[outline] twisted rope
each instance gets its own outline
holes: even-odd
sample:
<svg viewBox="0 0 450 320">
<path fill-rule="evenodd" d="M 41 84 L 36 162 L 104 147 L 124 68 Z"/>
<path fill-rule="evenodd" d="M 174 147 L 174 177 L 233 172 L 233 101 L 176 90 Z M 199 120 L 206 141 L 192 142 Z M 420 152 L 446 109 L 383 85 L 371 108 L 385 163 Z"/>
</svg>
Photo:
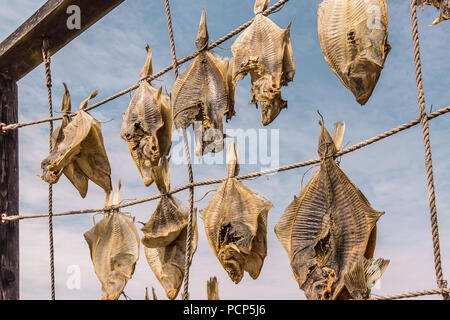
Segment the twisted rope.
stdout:
<svg viewBox="0 0 450 320">
<path fill-rule="evenodd" d="M 442 289 L 427 290 L 423 290 L 419 291 L 409 292 L 401 294 L 392 295 L 384 296 L 378 296 L 372 297 L 367 300 L 391 300 L 409 298 L 422 296 L 429 295 L 441 294 L 442 295 L 448 294 L 450 293 L 450 289 L 440 288 Z"/>
<path fill-rule="evenodd" d="M 429 127 L 427 114 L 425 106 L 425 97 L 423 85 L 421 60 L 420 53 L 420 48 L 418 22 L 416 7 L 416 0 L 410 0 L 410 12 L 412 28 L 412 34 L 414 45 L 414 55 L 416 74 L 416 80 L 418 100 L 418 106 L 420 117 L 420 121 L 422 125 L 423 138 L 425 150 L 425 160 L 427 179 L 428 195 L 428 199 L 430 210 L 431 225 L 435 267 L 436 277 L 438 287 L 442 289 L 445 288 L 445 282 L 443 278 L 443 274 L 441 262 L 440 246 L 437 211 L 436 205 L 434 183 L 431 149 Z M 449 299 L 449 294 L 443 292 L 442 295 L 445 300 Z"/>
<path fill-rule="evenodd" d="M 163 75 L 174 68 L 174 63 L 155 74 L 142 78 L 134 85 L 96 103 L 83 109 L 85 112 L 96 108 L 122 96 L 138 88 L 140 81 L 145 80 L 151 81 L 162 76 Z M 43 123 L 58 120 L 63 120 L 62 115 L 57 117 L 52 117 L 38 120 L 9 124 L 5 126 L 0 126 L 1 130 L 7 131 L 10 130 L 15 130 L 20 128 Z M 253 18 L 221 38 L 217 40 L 207 47 L 207 50 L 213 49 L 222 43 L 236 35 L 248 27 L 253 22 L 254 18 Z M 262 13 L 266 16 L 274 12 L 290 0 L 280 0 Z M 200 52 L 197 51 L 192 54 L 176 60 L 176 67 L 195 58 Z M 67 115 L 70 117 L 74 116 L 79 112 L 74 112 Z"/>
<path fill-rule="evenodd" d="M 55 301 L 55 285 L 54 262 L 54 254 L 53 231 L 53 195 L 52 184 L 48 184 L 48 214 L 49 236 L 50 262 L 51 293 L 51 299 Z M 49 43 L 48 39 L 44 39 L 42 47 L 42 53 L 45 69 L 46 82 L 48 97 L 49 115 L 51 119 L 53 117 L 52 96 L 52 88 L 51 71 L 50 67 L 51 61 L 49 51 Z M 53 121 L 49 121 L 49 153 L 51 153 L 53 148 L 52 138 L 53 128 Z"/>
<path fill-rule="evenodd" d="M 192 225 L 194 206 L 193 208 L 194 200 L 194 188 L 190 186 L 189 191 L 189 203 L 190 203 L 187 228 L 187 234 L 185 256 L 184 277 L 183 281 L 184 283 L 184 287 L 182 297 L 183 300 L 189 300 L 189 272 L 191 263 L 192 241 Z M 174 71 L 175 81 L 178 77 L 178 68 L 175 49 L 175 46 L 170 8 L 169 0 L 164 0 L 167 22 L 171 52 L 173 64 L 172 66 Z M 188 175 L 189 183 L 192 184 L 193 182 L 193 174 L 188 141 L 187 132 L 185 128 L 183 128 L 183 134 L 184 146 L 186 155 Z"/>
<path fill-rule="evenodd" d="M 420 123 L 420 118 L 408 122 L 376 136 L 344 149 L 336 154 L 337 157 L 350 153 L 412 127 Z M 153 196 L 136 200 L 113 206 L 97 209 L 89 209 L 69 211 L 54 213 L 53 216 L 63 216 L 75 214 L 88 214 L 114 210 L 156 200 L 162 197 L 164 195 L 159 194 Z M 310 160 L 294 163 L 276 168 L 251 173 L 234 177 L 239 180 L 244 180 L 284 171 L 303 167 L 320 163 L 320 158 L 316 158 Z M 166 195 L 178 193 L 192 187 L 196 187 L 208 185 L 223 183 L 227 178 L 217 178 L 219 179 L 214 179 L 199 181 L 179 186 L 169 191 Z M 49 214 L 35 214 L 33 215 L 20 215 L 2 216 L 2 222 L 47 217 Z M 427 115 L 427 119 L 433 119 L 446 113 L 450 112 L 450 106 L 448 106 Z"/>
</svg>

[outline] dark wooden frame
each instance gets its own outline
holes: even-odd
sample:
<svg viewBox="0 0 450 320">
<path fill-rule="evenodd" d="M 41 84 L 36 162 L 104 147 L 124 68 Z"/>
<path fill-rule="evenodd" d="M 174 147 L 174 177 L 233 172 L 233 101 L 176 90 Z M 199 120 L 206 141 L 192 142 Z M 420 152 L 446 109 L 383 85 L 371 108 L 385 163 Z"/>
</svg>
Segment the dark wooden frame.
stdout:
<svg viewBox="0 0 450 320">
<path fill-rule="evenodd" d="M 0 122 L 5 124 L 16 123 L 18 119 L 18 95 L 17 82 L 42 62 L 42 42 L 44 38 L 49 39 L 51 56 L 125 0 L 49 0 L 7 38 L 0 45 Z M 19 172 L 18 149 L 18 130 L 12 130 L 0 136 L 0 214 L 17 215 L 19 206 Z M 8 300 L 19 299 L 19 222 L 15 221 L 0 225 L 0 300 Z M 71 16 L 67 12 L 67 8 L 72 5 L 76 5 L 80 8 L 81 16 L 81 29 L 68 29 L 66 20 Z"/>
</svg>

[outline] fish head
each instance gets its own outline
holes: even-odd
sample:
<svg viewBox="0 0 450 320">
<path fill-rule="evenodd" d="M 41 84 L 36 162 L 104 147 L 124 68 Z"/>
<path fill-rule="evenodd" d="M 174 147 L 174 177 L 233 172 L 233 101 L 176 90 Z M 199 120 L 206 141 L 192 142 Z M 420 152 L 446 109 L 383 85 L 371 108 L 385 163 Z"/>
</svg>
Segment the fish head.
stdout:
<svg viewBox="0 0 450 320">
<path fill-rule="evenodd" d="M 41 162 L 41 166 L 42 174 L 41 178 L 48 183 L 51 184 L 57 183 L 65 167 L 71 162 L 73 158 L 68 155 L 78 154 L 80 151 L 73 150 L 70 152 L 65 152 L 56 148 L 53 152 L 50 153 L 48 157 Z"/>
<path fill-rule="evenodd" d="M 101 299 L 104 300 L 117 300 L 120 296 L 126 284 L 127 280 L 123 274 L 120 271 L 114 270 L 109 276 L 106 282 L 102 287 L 102 295 Z"/>
<path fill-rule="evenodd" d="M 268 125 L 278 116 L 282 109 L 287 108 L 287 102 L 281 98 L 281 93 L 279 84 L 275 82 L 273 76 L 266 74 L 253 83 L 251 91 L 253 96 L 254 96 L 255 102 L 260 102 L 261 108 L 262 121 L 263 125 Z"/>
<path fill-rule="evenodd" d="M 172 300 L 176 298 L 177 296 L 183 280 L 183 272 L 176 266 L 172 264 L 168 264 L 164 266 L 164 273 L 162 276 L 160 281 L 166 293 L 168 299 Z"/>
<path fill-rule="evenodd" d="M 218 258 L 224 268 L 234 283 L 239 283 L 243 277 L 245 263 L 245 259 L 236 245 L 230 244 L 219 250 Z"/>
<path fill-rule="evenodd" d="M 143 154 L 150 162 L 152 166 L 157 166 L 159 162 L 160 156 L 160 151 L 158 139 L 154 136 L 153 135 L 149 136 L 145 136 L 140 142 L 140 150 L 141 148 Z"/>
</svg>

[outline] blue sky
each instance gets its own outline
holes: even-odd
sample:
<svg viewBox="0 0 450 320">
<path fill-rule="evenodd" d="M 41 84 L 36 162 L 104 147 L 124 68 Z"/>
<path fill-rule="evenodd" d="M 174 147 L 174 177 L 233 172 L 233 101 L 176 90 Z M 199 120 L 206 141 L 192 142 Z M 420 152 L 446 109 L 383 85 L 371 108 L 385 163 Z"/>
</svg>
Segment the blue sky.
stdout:
<svg viewBox="0 0 450 320">
<path fill-rule="evenodd" d="M 361 107 L 326 64 L 318 42 L 316 17 L 318 1 L 289 1 L 280 12 L 269 17 L 283 28 L 292 21 L 291 35 L 297 72 L 293 82 L 281 92 L 289 105 L 267 129 L 279 129 L 279 165 L 308 160 L 317 156 L 318 119 L 317 108 L 324 115 L 327 126 L 331 129 L 334 122 L 344 120 L 347 126 L 344 143 L 351 145 L 418 117 L 413 56 L 409 15 L 409 0 L 388 0 L 390 52 L 375 91 L 366 106 Z M 417 126 L 343 157 L 340 166 L 363 192 L 376 209 L 387 213 L 379 219 L 376 256 L 392 260 L 374 294 L 381 295 L 436 287 L 435 280 L 421 127 Z M 145 58 L 145 43 L 153 49 L 153 71 L 157 71 L 172 63 L 171 59 L 163 1 L 134 0 L 126 1 L 52 57 L 54 110 L 58 111 L 63 91 L 62 82 L 66 82 L 70 90 L 74 108 L 96 88 L 100 89 L 97 101 L 136 83 Z M 238 285 L 232 283 L 209 247 L 202 224 L 199 218 L 199 245 L 192 264 L 190 284 L 191 299 L 206 298 L 205 282 L 212 275 L 218 276 L 221 299 L 304 299 L 303 293 L 292 278 L 287 255 L 273 234 L 273 228 L 286 207 L 300 190 L 300 180 L 307 168 L 301 168 L 245 182 L 248 186 L 271 201 L 275 206 L 269 211 L 268 252 L 260 277 L 253 281 L 247 274 Z M 56 294 L 59 299 L 96 299 L 100 297 L 100 284 L 95 275 L 83 233 L 93 226 L 92 215 L 55 218 Z M 186 56 L 195 50 L 194 41 L 202 8 L 206 8 L 210 38 L 214 41 L 253 17 L 253 1 L 181 1 L 171 1 L 177 57 Z M 427 109 L 433 105 L 433 110 L 448 106 L 450 101 L 449 80 L 450 22 L 446 21 L 434 27 L 428 26 L 439 13 L 434 8 L 428 7 L 419 13 L 421 49 Z M 90 112 L 94 117 L 105 122 L 102 127 L 106 148 L 111 162 L 113 183 L 122 178 L 122 199 L 141 198 L 158 193 L 156 186 L 145 188 L 123 140 L 119 138 L 122 117 L 131 97 L 126 95 Z M 48 126 L 44 124 L 20 129 L 20 214 L 45 213 L 47 204 L 47 186 L 39 177 L 41 160 L 46 157 L 48 150 Z M 46 219 L 23 220 L 20 225 L 21 299 L 49 299 L 48 232 Z M 431 138 L 444 273 L 450 272 L 450 179 L 449 116 L 445 115 L 430 121 Z M 45 118 L 48 111 L 43 67 L 39 66 L 19 82 L 19 121 Z M 103 207 L 103 191 L 91 182 L 87 197 L 82 200 L 68 180 L 62 177 L 54 189 L 54 211 Z M 46 1 L 33 0 L 0 1 L 0 38 L 4 39 Z M 224 128 L 262 129 L 260 112 L 250 105 L 250 81 L 245 77 L 236 88 L 236 115 Z M 149 268 L 142 250 L 134 275 L 124 291 L 133 299 L 143 299 L 146 287 L 154 286 L 159 298 L 165 298 L 164 292 Z M 194 179 L 225 177 L 225 165 L 194 165 Z M 69 290 L 66 285 L 67 267 L 78 264 L 81 271 L 81 290 Z M 147 221 L 158 202 L 152 202 L 125 209 L 141 221 Z M 185 165 L 171 165 L 172 188 L 187 182 Z M 231 56 L 232 38 L 214 50 L 222 56 Z M 169 92 L 173 82 L 173 72 L 169 72 L 153 85 L 164 85 Z M 241 166 L 241 174 L 256 171 L 261 168 L 259 164 Z M 216 186 L 196 188 L 196 200 Z M 212 195 L 195 204 L 200 209 L 205 208 Z M 183 191 L 175 196 L 187 203 L 188 193 Z M 312 176 L 313 169 L 305 177 L 305 183 Z"/>
</svg>

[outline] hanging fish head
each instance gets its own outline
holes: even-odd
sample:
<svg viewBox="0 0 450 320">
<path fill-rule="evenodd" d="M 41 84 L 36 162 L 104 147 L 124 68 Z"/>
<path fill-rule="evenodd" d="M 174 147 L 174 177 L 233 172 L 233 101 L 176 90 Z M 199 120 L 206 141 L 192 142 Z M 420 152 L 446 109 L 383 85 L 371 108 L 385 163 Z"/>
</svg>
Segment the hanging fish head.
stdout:
<svg viewBox="0 0 450 320">
<path fill-rule="evenodd" d="M 253 83 L 251 91 L 254 98 L 254 102 L 260 102 L 261 108 L 262 122 L 265 126 L 269 124 L 278 116 L 282 109 L 287 108 L 287 101 L 283 100 L 281 96 L 280 86 L 275 82 L 271 74 L 266 74 L 258 79 L 258 80 Z"/>
<path fill-rule="evenodd" d="M 223 267 L 227 272 L 229 276 L 232 280 L 236 284 L 240 282 L 243 277 L 245 264 L 246 262 L 244 257 L 239 249 L 235 244 L 231 243 L 220 249 L 217 256 Z"/>
<path fill-rule="evenodd" d="M 162 277 L 160 281 L 166 293 L 167 297 L 171 300 L 175 299 L 178 294 L 181 285 L 183 281 L 183 272 L 176 266 L 172 264 L 167 264 L 165 267 L 165 273 Z"/>
<path fill-rule="evenodd" d="M 42 175 L 41 178 L 48 183 L 51 184 L 57 183 L 64 169 L 72 160 L 73 155 L 79 153 L 79 147 L 74 148 L 69 152 L 62 152 L 65 150 L 58 150 L 57 148 L 46 158 L 41 162 Z"/>
<path fill-rule="evenodd" d="M 120 296 L 126 284 L 127 280 L 122 273 L 121 273 L 116 270 L 110 274 L 106 283 L 102 289 L 102 294 L 101 299 L 104 300 L 117 300 Z"/>
</svg>

